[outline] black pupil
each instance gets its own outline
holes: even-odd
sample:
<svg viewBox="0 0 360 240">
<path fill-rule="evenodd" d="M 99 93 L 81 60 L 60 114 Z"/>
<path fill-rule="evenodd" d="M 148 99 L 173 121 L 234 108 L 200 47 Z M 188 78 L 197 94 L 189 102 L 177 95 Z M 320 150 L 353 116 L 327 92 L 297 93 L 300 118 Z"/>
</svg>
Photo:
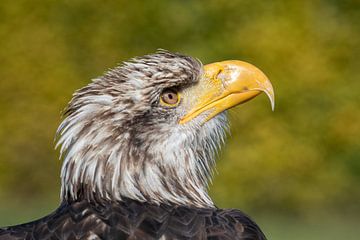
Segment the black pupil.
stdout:
<svg viewBox="0 0 360 240">
<path fill-rule="evenodd" d="M 169 93 L 168 96 L 168 97 L 171 101 L 173 98 L 173 93 Z"/>
</svg>

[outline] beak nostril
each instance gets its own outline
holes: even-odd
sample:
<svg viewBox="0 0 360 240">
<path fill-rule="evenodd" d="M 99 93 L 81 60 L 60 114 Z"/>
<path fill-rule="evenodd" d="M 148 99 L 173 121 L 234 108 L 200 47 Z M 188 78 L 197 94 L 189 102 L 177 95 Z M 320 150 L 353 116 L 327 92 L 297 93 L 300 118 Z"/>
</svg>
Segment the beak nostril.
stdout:
<svg viewBox="0 0 360 240">
<path fill-rule="evenodd" d="M 223 69 L 219 69 L 216 75 L 216 78 L 222 80 L 223 82 L 224 78 Z"/>
<path fill-rule="evenodd" d="M 222 87 L 225 89 L 228 83 L 227 84 L 228 80 L 228 76 L 227 76 L 225 71 L 223 70 L 225 69 L 220 68 L 217 73 L 216 75 L 216 79 L 220 80 Z"/>
</svg>

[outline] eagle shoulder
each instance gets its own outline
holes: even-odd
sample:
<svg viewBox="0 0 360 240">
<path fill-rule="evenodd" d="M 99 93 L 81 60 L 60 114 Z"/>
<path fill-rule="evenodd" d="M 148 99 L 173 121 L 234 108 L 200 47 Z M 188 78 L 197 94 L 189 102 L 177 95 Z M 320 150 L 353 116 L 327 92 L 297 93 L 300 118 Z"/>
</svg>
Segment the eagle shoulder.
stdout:
<svg viewBox="0 0 360 240">
<path fill-rule="evenodd" d="M 227 239 L 232 240 L 265 240 L 266 238 L 257 225 L 246 215 L 240 211 L 232 209 L 202 208 L 194 208 L 182 206 L 162 205 L 155 205 L 143 203 L 131 200 L 128 200 L 121 203 L 109 203 L 102 205 L 92 204 L 86 201 L 82 201 L 62 204 L 55 212 L 39 220 L 25 224 L 0 229 L 0 240 L 14 240 L 27 239 L 31 240 L 40 239 L 86 239 L 90 240 L 107 239 L 115 239 L 119 240 L 124 239 L 147 239 L 151 240 L 162 239 L 194 239 L 223 240 Z"/>
<path fill-rule="evenodd" d="M 260 229 L 257 224 L 241 211 L 234 209 L 222 209 L 212 208 L 208 209 L 194 208 L 180 207 L 172 210 L 171 216 L 168 220 L 166 226 L 166 230 L 164 234 L 165 239 L 190 239 L 227 240 L 266 240 L 265 236 Z"/>
<path fill-rule="evenodd" d="M 229 238 L 229 239 L 250 240 L 267 240 L 264 234 L 261 230 L 259 226 L 248 216 L 244 213 L 239 210 L 235 209 L 218 209 L 217 214 L 217 218 L 225 228 L 225 230 L 223 234 L 220 233 L 219 235 L 225 237 L 219 239 L 228 239 L 227 236 L 230 234 L 235 234 Z"/>
</svg>

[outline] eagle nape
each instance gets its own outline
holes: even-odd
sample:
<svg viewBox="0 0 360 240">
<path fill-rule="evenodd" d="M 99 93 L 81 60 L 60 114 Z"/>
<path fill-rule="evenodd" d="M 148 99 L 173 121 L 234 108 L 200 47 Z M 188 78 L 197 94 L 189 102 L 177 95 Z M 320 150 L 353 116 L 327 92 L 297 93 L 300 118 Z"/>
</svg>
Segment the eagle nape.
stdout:
<svg viewBox="0 0 360 240">
<path fill-rule="evenodd" d="M 57 131 L 57 142 L 63 162 L 61 170 L 61 204 L 54 212 L 38 220 L 24 224 L 0 229 L 0 239 L 163 239 L 233 239 L 262 240 L 266 239 L 257 224 L 241 211 L 233 209 L 220 209 L 215 206 L 207 191 L 215 165 L 216 153 L 223 142 L 228 128 L 226 110 L 249 100 L 263 92 L 268 96 L 274 109 L 274 92 L 271 84 L 265 74 L 251 64 L 235 60 L 220 62 L 204 65 L 195 58 L 159 49 L 156 53 L 134 58 L 108 71 L 104 75 L 94 79 L 86 86 L 75 92 L 64 113 L 64 118 Z"/>
</svg>

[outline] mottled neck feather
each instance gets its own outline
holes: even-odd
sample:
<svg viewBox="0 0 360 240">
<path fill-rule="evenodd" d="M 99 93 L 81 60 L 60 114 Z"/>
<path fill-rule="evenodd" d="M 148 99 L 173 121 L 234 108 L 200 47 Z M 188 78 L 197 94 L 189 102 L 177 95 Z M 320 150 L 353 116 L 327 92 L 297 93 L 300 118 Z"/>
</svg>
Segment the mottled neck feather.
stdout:
<svg viewBox="0 0 360 240">
<path fill-rule="evenodd" d="M 207 192 L 207 185 L 212 175 L 217 150 L 224 140 L 224 128 L 227 124 L 226 115 L 221 114 L 203 125 L 180 125 L 171 130 L 148 127 L 147 133 L 140 133 L 131 128 L 116 124 L 115 119 L 122 119 L 126 111 L 109 114 L 109 109 L 114 107 L 110 96 L 103 95 L 87 97 L 87 104 L 80 107 L 67 116 L 59 127 L 59 138 L 57 146 L 61 145 L 61 153 L 63 160 L 61 175 L 61 200 L 73 200 L 84 197 L 90 200 L 103 199 L 121 201 L 124 197 L 140 201 L 158 204 L 165 203 L 203 207 L 212 207 L 213 203 Z"/>
</svg>

